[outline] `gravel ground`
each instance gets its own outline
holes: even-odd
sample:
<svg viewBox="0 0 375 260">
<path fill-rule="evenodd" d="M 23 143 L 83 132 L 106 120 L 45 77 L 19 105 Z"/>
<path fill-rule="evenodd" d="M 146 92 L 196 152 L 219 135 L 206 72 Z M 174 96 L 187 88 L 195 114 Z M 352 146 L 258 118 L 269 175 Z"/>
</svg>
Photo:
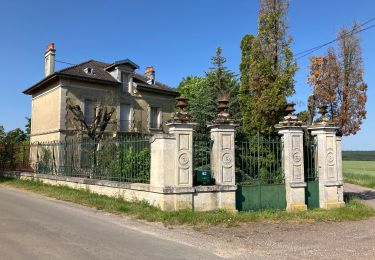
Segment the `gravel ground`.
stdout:
<svg viewBox="0 0 375 260">
<path fill-rule="evenodd" d="M 167 235 L 192 244 L 198 247 L 205 247 L 219 256 L 227 258 L 242 259 L 375 259 L 375 217 L 362 221 L 326 223 L 251 223 L 229 228 L 220 226 L 205 228 L 201 228 L 196 233 L 192 228 L 174 227 L 169 231 Z M 359 197 L 367 204 L 375 208 L 375 190 L 373 190 L 350 184 L 345 185 L 345 192 Z"/>
<path fill-rule="evenodd" d="M 246 258 L 248 255 L 242 251 L 252 252 L 252 254 L 265 259 L 375 259 L 375 217 L 362 221 L 330 223 L 307 223 L 302 224 L 296 223 L 251 223 L 231 228 L 217 227 L 201 230 L 206 235 L 210 237 L 215 237 L 233 244 L 241 254 L 238 258 Z M 358 196 L 367 204 L 375 208 L 375 190 L 361 187 L 356 185 L 349 184 L 344 187 L 347 193 Z"/>
</svg>

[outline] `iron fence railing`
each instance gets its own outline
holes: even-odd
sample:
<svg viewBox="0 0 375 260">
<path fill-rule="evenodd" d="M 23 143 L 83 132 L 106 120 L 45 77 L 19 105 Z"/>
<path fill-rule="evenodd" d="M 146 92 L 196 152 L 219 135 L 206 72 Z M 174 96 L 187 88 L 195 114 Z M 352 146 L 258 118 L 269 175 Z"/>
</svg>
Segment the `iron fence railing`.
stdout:
<svg viewBox="0 0 375 260">
<path fill-rule="evenodd" d="M 305 170 L 304 168 L 305 174 L 305 179 L 307 182 L 312 181 L 318 181 L 319 178 L 317 169 L 316 164 L 316 155 L 317 143 L 314 137 L 310 136 L 307 136 L 304 141 L 304 164 Z"/>
<path fill-rule="evenodd" d="M 37 173 L 53 174 L 66 176 L 88 178 L 105 180 L 136 183 L 149 183 L 150 177 L 150 149 L 149 136 L 143 135 L 132 135 L 118 140 L 110 140 L 98 142 L 90 141 L 80 141 L 41 143 L 38 144 L 36 169 Z"/>
<path fill-rule="evenodd" d="M 263 135 L 258 133 L 256 135 L 248 137 L 236 137 L 236 183 L 247 184 L 279 184 L 284 183 L 284 176 L 282 168 L 282 140 L 279 136 Z"/>
<path fill-rule="evenodd" d="M 149 135 L 136 133 L 130 133 L 115 139 L 107 140 L 96 142 L 90 140 L 78 141 L 53 142 L 29 144 L 6 144 L 0 145 L 0 170 L 14 170 L 33 171 L 43 174 L 51 174 L 64 176 L 88 178 L 123 182 L 138 183 L 149 183 L 150 179 L 150 160 L 151 162 Z"/>
<path fill-rule="evenodd" d="M 193 136 L 193 166 L 194 170 L 211 170 L 211 155 L 212 143 L 213 143 L 208 134 L 201 134 L 195 133 Z"/>
</svg>

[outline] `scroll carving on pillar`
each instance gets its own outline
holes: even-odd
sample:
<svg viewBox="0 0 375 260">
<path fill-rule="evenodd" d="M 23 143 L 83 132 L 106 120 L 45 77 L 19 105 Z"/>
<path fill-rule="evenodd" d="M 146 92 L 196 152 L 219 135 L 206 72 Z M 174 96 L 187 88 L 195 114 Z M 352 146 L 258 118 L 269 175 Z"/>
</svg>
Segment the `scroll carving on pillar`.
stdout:
<svg viewBox="0 0 375 260">
<path fill-rule="evenodd" d="M 335 136 L 327 136 L 326 139 L 327 148 L 326 153 L 326 158 L 327 178 L 330 179 L 335 180 L 336 178 L 336 166 L 335 151 L 334 149 L 336 145 L 336 140 Z"/>
<path fill-rule="evenodd" d="M 179 134 L 178 137 L 178 149 L 177 158 L 178 166 L 177 164 L 178 170 L 178 185 L 189 185 L 190 183 L 191 162 L 190 157 L 191 157 L 190 136 L 189 134 Z"/>
<path fill-rule="evenodd" d="M 190 159 L 189 158 L 189 154 L 185 152 L 181 153 L 180 153 L 178 158 L 179 166 L 182 168 L 187 168 L 189 167 L 189 163 Z"/>
<path fill-rule="evenodd" d="M 301 182 L 303 181 L 302 170 L 302 157 L 303 159 L 301 148 L 301 144 L 300 139 L 302 138 L 301 135 L 295 135 L 293 136 L 292 137 L 292 151 L 293 171 L 293 182 Z"/>
<path fill-rule="evenodd" d="M 233 139 L 232 141 L 233 135 L 231 134 L 222 134 L 221 137 L 221 150 L 222 180 L 225 183 L 229 183 L 233 182 L 233 170 L 234 164 L 233 151 L 234 147 L 232 147 L 232 145 Z"/>
</svg>

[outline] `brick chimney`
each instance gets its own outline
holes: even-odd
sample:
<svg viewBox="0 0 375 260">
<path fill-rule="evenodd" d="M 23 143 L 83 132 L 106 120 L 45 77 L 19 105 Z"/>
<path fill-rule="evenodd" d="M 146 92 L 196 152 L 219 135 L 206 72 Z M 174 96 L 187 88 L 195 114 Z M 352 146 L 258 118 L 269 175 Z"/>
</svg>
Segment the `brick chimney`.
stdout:
<svg viewBox="0 0 375 260">
<path fill-rule="evenodd" d="M 46 77 L 54 73 L 55 65 L 55 51 L 56 51 L 54 47 L 54 43 L 50 43 L 47 47 L 45 54 L 45 77 Z"/>
<path fill-rule="evenodd" d="M 148 67 L 147 67 L 144 73 L 144 75 L 147 79 L 147 83 L 150 84 L 154 84 L 155 82 L 155 72 L 154 67 L 150 66 Z"/>
</svg>

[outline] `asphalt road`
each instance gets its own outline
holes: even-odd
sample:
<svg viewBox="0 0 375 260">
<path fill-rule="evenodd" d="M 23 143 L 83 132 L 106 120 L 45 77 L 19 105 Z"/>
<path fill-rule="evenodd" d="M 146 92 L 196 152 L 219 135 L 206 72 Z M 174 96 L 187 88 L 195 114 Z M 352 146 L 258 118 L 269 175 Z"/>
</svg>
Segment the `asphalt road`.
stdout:
<svg viewBox="0 0 375 260">
<path fill-rule="evenodd" d="M 105 214 L 92 209 L 65 202 L 55 200 L 34 194 L 0 186 L 0 259 L 81 259 L 214 259 L 218 259 L 218 256 L 202 248 L 193 247 L 182 242 L 165 239 L 162 235 L 133 224 L 127 222 L 125 218 L 109 214 Z"/>
</svg>

